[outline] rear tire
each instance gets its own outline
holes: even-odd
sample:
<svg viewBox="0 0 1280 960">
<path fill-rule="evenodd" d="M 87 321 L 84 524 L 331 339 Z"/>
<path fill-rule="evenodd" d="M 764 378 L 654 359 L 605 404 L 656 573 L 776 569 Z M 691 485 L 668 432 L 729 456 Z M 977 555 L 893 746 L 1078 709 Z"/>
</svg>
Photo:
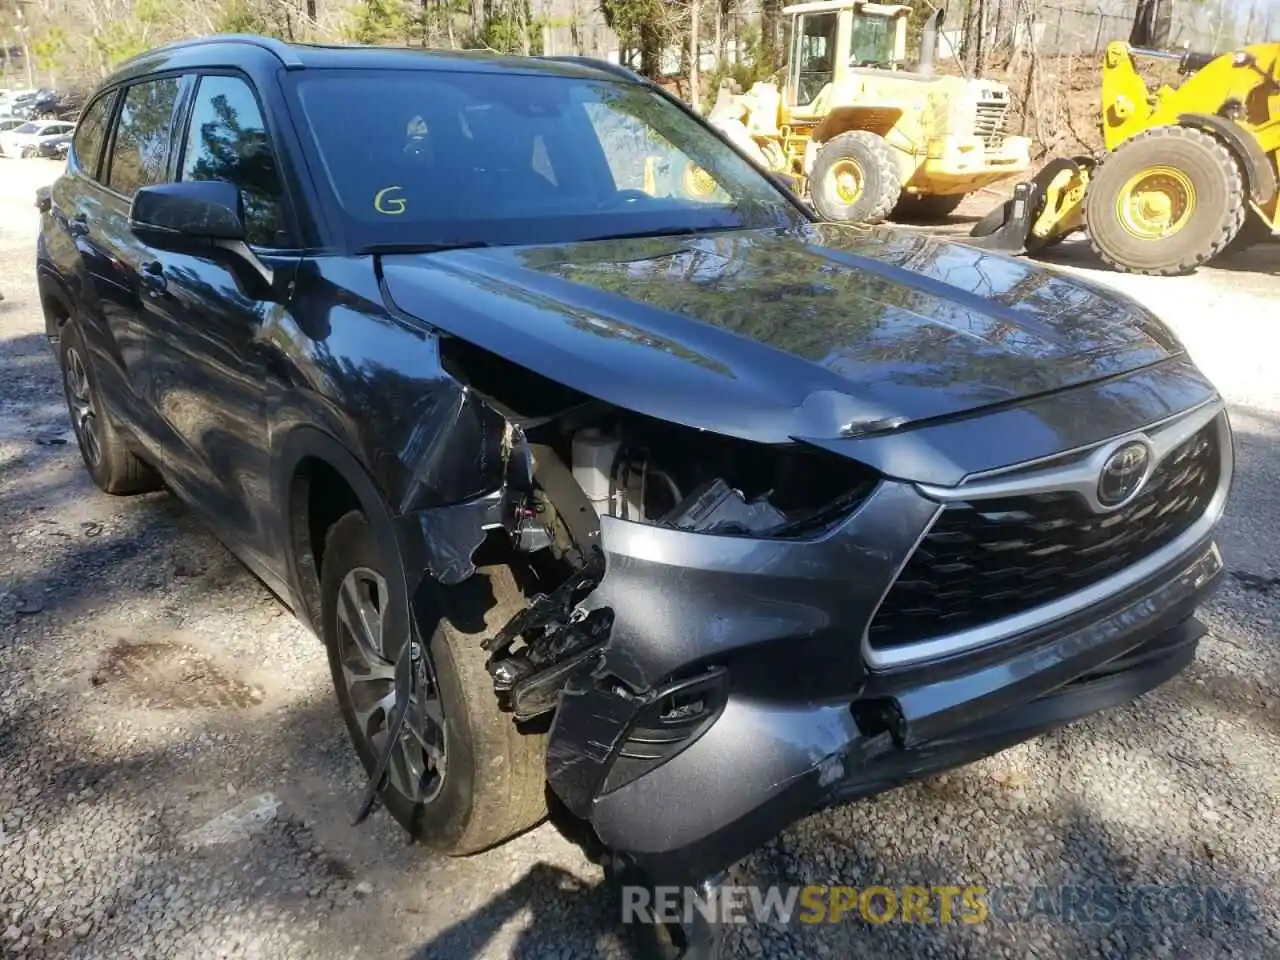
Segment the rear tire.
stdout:
<svg viewBox="0 0 1280 960">
<path fill-rule="evenodd" d="M 1214 137 L 1197 129 L 1171 126 L 1152 129 L 1126 142 L 1101 162 L 1090 182 L 1084 198 L 1084 216 L 1090 243 L 1099 257 L 1112 268 L 1125 272 L 1166 276 L 1189 273 L 1223 251 L 1240 230 L 1246 211 L 1243 176 L 1233 155 Z"/>
<path fill-rule="evenodd" d="M 915 223 L 930 223 L 945 220 L 958 208 L 965 198 L 965 194 L 941 195 L 920 195 L 903 193 L 893 210 L 890 218 L 896 221 Z"/>
<path fill-rule="evenodd" d="M 429 738 L 443 744 L 442 764 L 412 780 L 417 767 L 402 766 L 400 777 L 390 776 L 379 794 L 388 811 L 416 839 L 444 854 L 465 855 L 487 849 L 537 824 L 546 815 L 545 780 L 545 734 L 522 734 L 512 718 L 500 710 L 480 643 L 527 605 L 508 566 L 481 567 L 471 579 L 447 589 L 433 583 L 424 588 L 430 599 L 416 613 L 417 622 L 433 633 L 423 643 L 427 679 L 443 721 L 443 730 L 432 728 Z M 367 716 L 363 728 L 346 672 L 360 653 L 356 637 L 337 612 L 341 593 L 352 577 L 372 575 L 386 582 L 389 573 L 365 516 L 356 510 L 338 520 L 328 533 L 321 574 L 323 631 L 335 689 L 347 728 L 367 775 L 377 762 L 373 738 L 378 737 L 379 715 Z M 411 631 L 401 612 L 388 603 L 376 612 L 383 660 L 393 665 Z M 363 709 L 391 690 L 371 686 L 367 685 L 356 693 Z"/>
<path fill-rule="evenodd" d="M 810 192 L 812 201 L 819 214 L 827 220 L 876 224 L 883 222 L 898 203 L 901 193 L 902 184 L 893 149 L 880 137 L 867 131 L 851 131 L 836 136 L 822 145 L 817 154 L 810 179 Z"/>
<path fill-rule="evenodd" d="M 86 468 L 98 487 L 108 494 L 121 495 L 141 493 L 159 489 L 162 485 L 159 477 L 151 467 L 127 449 L 114 422 L 103 404 L 98 379 L 78 323 L 73 319 L 65 322 L 60 331 L 59 354 L 65 396 L 72 427 Z"/>
</svg>

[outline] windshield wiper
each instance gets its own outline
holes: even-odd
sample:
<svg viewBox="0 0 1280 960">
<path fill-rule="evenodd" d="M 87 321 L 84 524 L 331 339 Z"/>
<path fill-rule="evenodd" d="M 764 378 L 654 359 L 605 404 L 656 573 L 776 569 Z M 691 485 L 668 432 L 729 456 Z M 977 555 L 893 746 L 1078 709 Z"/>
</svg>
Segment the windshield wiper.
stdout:
<svg viewBox="0 0 1280 960">
<path fill-rule="evenodd" d="M 421 242 L 383 242 L 367 244 L 357 249 L 358 254 L 423 254 L 465 249 L 485 248 L 495 245 L 485 241 L 475 240 L 465 241 Z"/>
</svg>

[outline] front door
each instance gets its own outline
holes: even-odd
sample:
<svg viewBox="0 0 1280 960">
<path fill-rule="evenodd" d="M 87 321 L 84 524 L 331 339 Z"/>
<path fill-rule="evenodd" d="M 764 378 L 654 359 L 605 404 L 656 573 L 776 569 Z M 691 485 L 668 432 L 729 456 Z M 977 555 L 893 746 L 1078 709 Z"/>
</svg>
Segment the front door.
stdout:
<svg viewBox="0 0 1280 960">
<path fill-rule="evenodd" d="M 834 81 L 836 64 L 839 14 L 835 12 L 805 13 L 797 17 L 794 33 L 789 104 L 797 113 L 806 113 L 804 107 L 811 105 L 825 87 Z"/>
<path fill-rule="evenodd" d="M 267 284 L 240 254 L 224 250 L 181 253 L 151 249 L 141 268 L 148 295 L 148 359 L 157 408 L 169 429 L 163 457 L 166 478 L 189 500 L 202 508 L 247 564 L 276 587 L 281 575 L 282 512 L 272 499 L 268 410 L 270 338 L 288 310 L 279 293 L 287 283 Z M 227 180 L 241 189 L 249 244 L 267 265 L 286 272 L 297 258 L 272 256 L 271 249 L 287 245 L 281 183 L 253 89 L 239 76 L 209 75 L 197 79 L 177 170 L 179 180 Z"/>
</svg>

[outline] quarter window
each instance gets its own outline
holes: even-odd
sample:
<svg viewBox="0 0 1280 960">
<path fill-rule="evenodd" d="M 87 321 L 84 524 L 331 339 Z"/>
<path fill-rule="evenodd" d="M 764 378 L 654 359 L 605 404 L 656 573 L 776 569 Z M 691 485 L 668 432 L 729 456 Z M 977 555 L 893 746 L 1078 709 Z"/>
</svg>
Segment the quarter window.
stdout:
<svg viewBox="0 0 1280 960">
<path fill-rule="evenodd" d="M 170 77 L 135 84 L 126 91 L 112 147 L 108 187 L 129 198 L 140 188 L 162 182 L 166 179 L 166 168 L 173 111 L 180 89 L 180 78 Z"/>
<path fill-rule="evenodd" d="M 252 90 L 246 82 L 236 77 L 211 75 L 201 78 L 192 112 L 182 164 L 182 180 L 223 180 L 238 186 L 243 200 L 247 243 L 260 246 L 284 246 L 289 242 L 283 219 L 283 192 L 278 170 L 260 110 Z"/>
</svg>

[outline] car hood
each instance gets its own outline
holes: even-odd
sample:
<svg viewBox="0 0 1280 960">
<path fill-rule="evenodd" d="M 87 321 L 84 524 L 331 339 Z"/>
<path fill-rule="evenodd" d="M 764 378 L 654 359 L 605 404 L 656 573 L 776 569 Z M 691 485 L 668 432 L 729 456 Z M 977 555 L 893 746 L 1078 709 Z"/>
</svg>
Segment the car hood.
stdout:
<svg viewBox="0 0 1280 960">
<path fill-rule="evenodd" d="M 739 231 L 694 236 L 593 241 L 551 246 L 502 247 L 381 257 L 384 294 L 395 309 L 567 386 L 630 410 L 682 424 L 764 442 L 856 436 L 909 423 L 958 415 L 1126 373 L 1183 351 L 1167 328 L 1135 302 L 1121 295 L 1030 263 L 905 231 L 810 224 L 786 231 Z"/>
</svg>

